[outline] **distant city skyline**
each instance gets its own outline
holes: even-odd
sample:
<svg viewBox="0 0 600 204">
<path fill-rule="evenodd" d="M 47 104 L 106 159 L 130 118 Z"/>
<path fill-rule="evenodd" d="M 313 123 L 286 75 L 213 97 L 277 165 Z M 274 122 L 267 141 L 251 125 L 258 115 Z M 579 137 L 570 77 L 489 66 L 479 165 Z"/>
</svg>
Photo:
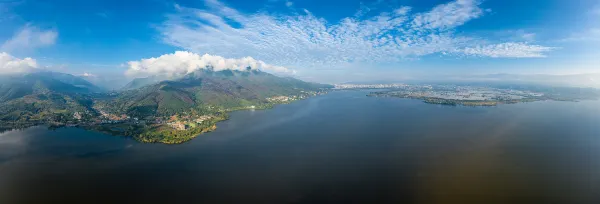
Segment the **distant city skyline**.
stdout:
<svg viewBox="0 0 600 204">
<path fill-rule="evenodd" d="M 351 81 L 392 80 L 495 74 L 494 73 L 571 75 L 600 72 L 600 11 L 600 0 L 569 1 L 563 0 L 532 1 L 466 0 L 443 1 L 389 0 L 366 1 L 266 0 L 259 1 L 221 0 L 134 1 L 0 0 L 0 74 L 22 73 L 37 70 L 51 70 L 87 77 L 98 76 L 127 79 L 155 75 L 179 76 L 209 66 L 217 68 L 242 70 L 247 67 L 315 82 L 338 83 Z M 585 83 L 597 84 L 595 75 L 584 79 Z"/>
</svg>

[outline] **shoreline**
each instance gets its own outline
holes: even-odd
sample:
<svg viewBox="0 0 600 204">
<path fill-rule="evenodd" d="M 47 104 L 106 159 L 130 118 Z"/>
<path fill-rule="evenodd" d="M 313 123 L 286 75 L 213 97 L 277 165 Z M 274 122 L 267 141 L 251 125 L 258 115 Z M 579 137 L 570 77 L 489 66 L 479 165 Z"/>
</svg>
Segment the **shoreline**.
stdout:
<svg viewBox="0 0 600 204">
<path fill-rule="evenodd" d="M 170 145 L 176 145 L 188 142 L 201 135 L 214 131 L 218 128 L 218 123 L 229 120 L 230 119 L 229 114 L 239 111 L 269 110 L 281 105 L 290 104 L 299 101 L 313 98 L 325 94 L 319 94 L 310 97 L 272 104 L 266 106 L 262 106 L 250 108 L 245 107 L 231 108 L 226 110 L 220 115 L 208 121 L 203 126 L 184 130 L 176 130 L 165 124 L 155 124 L 145 125 L 120 123 L 93 125 L 83 123 L 79 124 L 63 124 L 57 125 L 44 122 L 34 122 L 26 124 L 18 124 L 17 127 L 4 128 L 0 129 L 0 134 L 3 133 L 18 130 L 23 130 L 35 127 L 45 127 L 50 130 L 54 130 L 64 128 L 76 128 L 100 133 L 112 136 L 126 137 L 134 140 L 140 143 L 154 143 Z M 114 130 L 125 125 L 129 129 Z M 159 133 L 165 133 L 170 132 L 168 135 Z M 164 138 L 158 138 L 155 136 L 161 136 Z"/>
</svg>

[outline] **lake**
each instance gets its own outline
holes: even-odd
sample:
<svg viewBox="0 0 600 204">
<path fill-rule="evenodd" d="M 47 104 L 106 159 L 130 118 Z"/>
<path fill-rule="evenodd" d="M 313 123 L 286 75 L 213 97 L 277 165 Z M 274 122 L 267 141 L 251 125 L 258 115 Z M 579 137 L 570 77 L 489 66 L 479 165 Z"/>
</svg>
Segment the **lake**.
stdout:
<svg viewBox="0 0 600 204">
<path fill-rule="evenodd" d="M 427 104 L 411 99 L 366 97 L 367 91 L 339 91 L 267 110 L 233 112 L 229 120 L 218 123 L 217 130 L 180 145 L 142 144 L 126 137 L 112 136 L 75 128 L 64 128 L 52 131 L 42 127 L 0 133 L 0 203 L 252 203 L 528 203 L 600 203 L 600 101 L 568 102 L 546 101 L 488 107 L 456 107 Z"/>
</svg>

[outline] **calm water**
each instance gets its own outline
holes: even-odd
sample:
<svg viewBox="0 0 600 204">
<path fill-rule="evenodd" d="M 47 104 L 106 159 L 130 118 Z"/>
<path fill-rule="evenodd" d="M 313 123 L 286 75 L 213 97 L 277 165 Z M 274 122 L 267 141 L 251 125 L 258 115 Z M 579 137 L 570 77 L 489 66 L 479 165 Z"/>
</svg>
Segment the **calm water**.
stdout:
<svg viewBox="0 0 600 204">
<path fill-rule="evenodd" d="M 337 92 L 264 111 L 243 111 L 233 113 L 231 119 L 219 124 L 217 131 L 203 135 L 188 143 L 179 145 L 141 144 L 127 138 L 110 136 L 69 127 L 53 131 L 40 127 L 0 134 L 0 203 L 132 203 L 350 203 L 398 202 L 407 203 L 600 203 L 600 102 L 539 102 L 482 108 L 438 106 L 407 99 L 365 97 L 366 91 Z"/>
</svg>

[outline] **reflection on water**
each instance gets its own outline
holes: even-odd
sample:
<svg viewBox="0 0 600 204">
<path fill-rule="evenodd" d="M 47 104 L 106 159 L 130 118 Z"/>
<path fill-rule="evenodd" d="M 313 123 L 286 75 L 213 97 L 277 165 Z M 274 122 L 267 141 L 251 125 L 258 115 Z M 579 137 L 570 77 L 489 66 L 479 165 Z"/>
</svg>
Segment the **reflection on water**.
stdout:
<svg viewBox="0 0 600 204">
<path fill-rule="evenodd" d="M 140 144 L 130 139 L 69 128 L 52 131 L 39 127 L 0 134 L 0 203 L 46 203 L 65 202 L 88 203 L 122 202 L 215 203 L 372 203 L 376 202 L 405 203 L 600 203 L 600 124 L 600 103 L 595 101 L 575 103 L 565 102 L 540 102 L 481 108 L 439 106 L 406 99 L 364 97 L 365 92 L 347 91 L 333 93 L 264 111 L 243 111 L 233 113 L 230 120 L 220 123 L 217 130 L 181 145 Z"/>
</svg>

